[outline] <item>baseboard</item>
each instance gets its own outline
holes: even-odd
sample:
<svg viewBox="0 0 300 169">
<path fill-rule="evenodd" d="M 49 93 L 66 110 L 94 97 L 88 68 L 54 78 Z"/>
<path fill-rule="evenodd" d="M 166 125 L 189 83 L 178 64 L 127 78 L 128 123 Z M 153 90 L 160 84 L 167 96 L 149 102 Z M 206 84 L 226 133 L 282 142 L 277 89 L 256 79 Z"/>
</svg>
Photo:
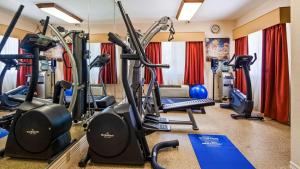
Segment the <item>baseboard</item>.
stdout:
<svg viewBox="0 0 300 169">
<path fill-rule="evenodd" d="M 70 148 L 61 156 L 56 160 L 52 163 L 51 163 L 47 169 L 67 169 L 71 168 L 71 166 L 79 162 L 86 151 L 88 147 L 87 138 L 86 140 L 86 135 L 85 135 Z"/>
<path fill-rule="evenodd" d="M 300 169 L 300 166 L 299 166 L 295 163 L 291 161 L 290 162 L 290 169 Z"/>
</svg>

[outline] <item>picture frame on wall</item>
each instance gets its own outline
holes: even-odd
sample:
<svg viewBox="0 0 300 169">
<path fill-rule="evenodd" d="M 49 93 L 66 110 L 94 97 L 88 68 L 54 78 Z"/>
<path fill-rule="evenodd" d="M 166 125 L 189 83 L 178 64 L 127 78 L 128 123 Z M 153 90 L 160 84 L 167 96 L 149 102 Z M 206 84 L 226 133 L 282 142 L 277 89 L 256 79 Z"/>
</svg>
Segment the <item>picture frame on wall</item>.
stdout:
<svg viewBox="0 0 300 169">
<path fill-rule="evenodd" d="M 210 61 L 212 57 L 215 57 L 219 59 L 220 60 L 226 60 L 230 58 L 230 38 L 206 38 L 206 60 L 209 61 Z"/>
</svg>

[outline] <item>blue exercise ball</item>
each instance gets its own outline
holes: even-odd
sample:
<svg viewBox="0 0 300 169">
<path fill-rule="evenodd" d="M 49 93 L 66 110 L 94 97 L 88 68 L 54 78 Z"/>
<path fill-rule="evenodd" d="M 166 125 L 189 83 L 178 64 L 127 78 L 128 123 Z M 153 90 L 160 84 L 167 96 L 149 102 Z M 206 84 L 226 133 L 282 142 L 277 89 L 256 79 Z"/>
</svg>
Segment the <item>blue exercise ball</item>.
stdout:
<svg viewBox="0 0 300 169">
<path fill-rule="evenodd" d="M 202 99 L 206 99 L 208 96 L 208 92 L 206 88 L 205 87 L 205 86 L 198 84 L 196 85 L 194 85 L 190 87 L 189 93 L 191 98 Z"/>
<path fill-rule="evenodd" d="M 64 93 L 65 93 L 65 96 L 72 96 L 73 90 L 71 87 L 70 89 L 66 89 Z"/>
</svg>

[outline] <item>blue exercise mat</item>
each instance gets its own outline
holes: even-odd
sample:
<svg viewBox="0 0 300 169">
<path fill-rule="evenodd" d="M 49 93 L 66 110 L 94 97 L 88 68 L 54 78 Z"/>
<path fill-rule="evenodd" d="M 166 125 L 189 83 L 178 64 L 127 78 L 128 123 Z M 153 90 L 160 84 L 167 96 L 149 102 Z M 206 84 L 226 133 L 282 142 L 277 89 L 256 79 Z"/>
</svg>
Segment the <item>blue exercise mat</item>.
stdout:
<svg viewBox="0 0 300 169">
<path fill-rule="evenodd" d="M 222 135 L 209 135 L 193 134 L 189 134 L 189 138 L 193 147 L 195 153 L 197 157 L 201 169 L 256 169 L 233 144 L 226 136 Z"/>
<path fill-rule="evenodd" d="M 8 131 L 2 128 L 0 128 L 0 139 L 8 135 L 10 133 Z"/>
</svg>

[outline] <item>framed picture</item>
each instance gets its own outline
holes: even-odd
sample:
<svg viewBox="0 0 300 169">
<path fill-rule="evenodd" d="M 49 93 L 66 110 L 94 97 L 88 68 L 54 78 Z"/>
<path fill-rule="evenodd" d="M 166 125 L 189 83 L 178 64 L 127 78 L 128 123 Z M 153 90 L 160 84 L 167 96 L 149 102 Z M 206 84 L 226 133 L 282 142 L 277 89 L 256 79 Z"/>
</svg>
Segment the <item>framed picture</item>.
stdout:
<svg viewBox="0 0 300 169">
<path fill-rule="evenodd" d="M 216 57 L 220 60 L 222 60 L 229 59 L 230 45 L 230 38 L 206 38 L 206 60 L 209 61 L 210 61 L 210 58 L 215 57 Z"/>
</svg>

